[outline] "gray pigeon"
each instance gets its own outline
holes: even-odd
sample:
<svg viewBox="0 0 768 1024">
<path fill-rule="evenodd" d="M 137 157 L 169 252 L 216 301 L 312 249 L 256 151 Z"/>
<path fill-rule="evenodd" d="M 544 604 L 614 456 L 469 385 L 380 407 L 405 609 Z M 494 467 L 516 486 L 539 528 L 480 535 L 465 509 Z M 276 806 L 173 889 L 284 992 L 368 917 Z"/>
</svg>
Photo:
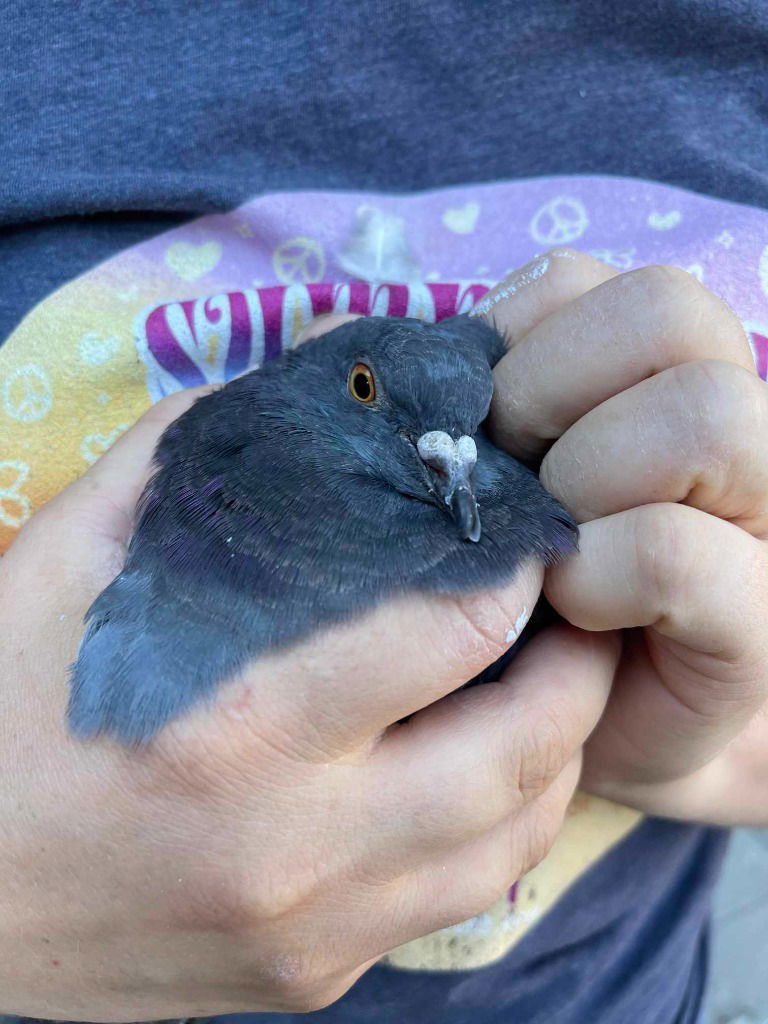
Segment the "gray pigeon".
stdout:
<svg viewBox="0 0 768 1024">
<path fill-rule="evenodd" d="M 71 731 L 84 738 L 105 732 L 130 745 L 147 742 L 169 721 L 214 692 L 260 654 L 292 644 L 316 630 L 350 618 L 393 595 L 409 591 L 451 594 L 510 581 L 523 559 L 534 557 L 549 563 L 576 548 L 577 526 L 528 469 L 492 444 L 483 427 L 492 395 L 492 368 L 505 351 L 498 333 L 478 319 L 462 316 L 433 325 L 414 319 L 365 318 L 350 322 L 203 397 L 164 431 L 155 455 L 156 471 L 141 499 L 124 569 L 91 605 L 73 673 L 68 715 Z"/>
</svg>

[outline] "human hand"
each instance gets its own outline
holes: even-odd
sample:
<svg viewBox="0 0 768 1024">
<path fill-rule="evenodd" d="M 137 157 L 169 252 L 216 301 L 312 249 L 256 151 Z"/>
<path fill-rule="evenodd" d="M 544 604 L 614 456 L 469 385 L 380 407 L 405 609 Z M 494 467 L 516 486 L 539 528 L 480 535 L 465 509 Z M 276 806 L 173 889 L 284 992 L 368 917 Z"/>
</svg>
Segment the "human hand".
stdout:
<svg viewBox="0 0 768 1024">
<path fill-rule="evenodd" d="M 507 630 L 538 597 L 542 573 L 531 565 L 504 591 L 452 600 L 410 597 L 254 665 L 243 677 L 222 688 L 214 705 L 177 720 L 146 748 L 132 751 L 109 741 L 78 743 L 66 732 L 67 668 L 75 656 L 85 609 L 121 567 L 134 508 L 159 434 L 192 400 L 187 392 L 160 403 L 83 477 L 32 518 L 0 565 L 2 715 L 0 721 L 0 1005 L 5 1012 L 42 1017 L 113 1021 L 207 1015 L 242 1010 L 310 1010 L 334 1000 L 382 953 L 406 941 L 476 914 L 545 854 L 559 827 L 578 776 L 581 746 L 602 712 L 619 650 L 615 640 L 564 626 L 526 648 L 501 683 L 450 693 L 503 652 Z"/>
<path fill-rule="evenodd" d="M 579 555 L 548 571 L 544 592 L 567 621 L 587 631 L 622 631 L 623 651 L 605 714 L 586 747 L 582 785 L 591 791 L 651 813 L 719 824 L 768 823 L 768 455 L 768 388 L 757 376 L 743 327 L 728 307 L 685 271 L 672 267 L 649 267 L 620 275 L 584 254 L 557 249 L 495 288 L 478 309 L 507 336 L 511 350 L 498 365 L 491 423 L 496 442 L 518 456 L 541 457 L 541 480 L 582 524 Z"/>
</svg>

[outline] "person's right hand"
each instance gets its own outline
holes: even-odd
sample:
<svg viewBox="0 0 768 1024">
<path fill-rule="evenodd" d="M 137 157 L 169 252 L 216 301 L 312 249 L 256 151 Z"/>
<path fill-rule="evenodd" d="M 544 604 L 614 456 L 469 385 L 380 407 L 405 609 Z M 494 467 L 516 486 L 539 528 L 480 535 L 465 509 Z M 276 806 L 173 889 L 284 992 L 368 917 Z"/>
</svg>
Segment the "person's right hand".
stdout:
<svg viewBox="0 0 768 1024">
<path fill-rule="evenodd" d="M 406 598 L 258 663 L 240 679 L 222 688 L 216 702 L 172 724 L 147 749 L 129 750 L 109 741 L 77 742 L 66 731 L 67 670 L 76 652 L 87 606 L 120 568 L 133 513 L 159 433 L 191 400 L 189 392 L 161 402 L 84 476 L 32 518 L 0 565 L 0 701 L 0 1010 L 29 1016 L 112 1021 L 206 1015 L 244 1010 L 311 1010 L 338 998 L 381 954 L 406 941 L 477 914 L 542 857 L 552 843 L 577 780 L 581 746 L 602 712 L 618 652 L 614 640 L 562 627 L 529 644 L 500 683 L 449 694 L 500 655 L 509 629 L 538 598 L 542 573 L 530 566 L 505 591 L 457 600 Z"/>
</svg>

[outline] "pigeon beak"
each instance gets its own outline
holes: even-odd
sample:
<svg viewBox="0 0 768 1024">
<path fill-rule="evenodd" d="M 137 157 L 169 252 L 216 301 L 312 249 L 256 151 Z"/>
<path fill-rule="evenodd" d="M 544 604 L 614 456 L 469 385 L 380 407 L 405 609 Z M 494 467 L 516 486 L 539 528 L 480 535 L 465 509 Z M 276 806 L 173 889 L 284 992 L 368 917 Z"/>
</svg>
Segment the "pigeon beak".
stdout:
<svg viewBox="0 0 768 1024">
<path fill-rule="evenodd" d="M 433 490 L 448 507 L 457 526 L 461 538 L 475 542 L 480 539 L 481 527 L 478 508 L 474 493 L 473 474 L 477 458 L 476 444 L 470 436 L 465 435 L 455 441 L 444 431 L 431 431 L 418 438 L 417 445 L 418 454 L 428 469 Z"/>
</svg>

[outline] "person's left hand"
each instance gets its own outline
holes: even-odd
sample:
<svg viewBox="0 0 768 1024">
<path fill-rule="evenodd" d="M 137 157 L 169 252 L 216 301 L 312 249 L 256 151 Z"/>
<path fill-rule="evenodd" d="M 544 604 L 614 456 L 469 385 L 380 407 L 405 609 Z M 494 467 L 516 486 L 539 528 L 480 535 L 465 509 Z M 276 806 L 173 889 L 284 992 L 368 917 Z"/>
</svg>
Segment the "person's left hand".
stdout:
<svg viewBox="0 0 768 1024">
<path fill-rule="evenodd" d="M 746 335 L 735 314 L 691 275 L 673 266 L 648 267 L 620 275 L 582 253 L 557 249 L 500 284 L 475 309 L 506 336 L 510 350 L 497 367 L 491 427 L 495 442 L 521 458 L 543 457 L 541 480 L 581 523 L 580 553 L 548 571 L 544 590 L 556 610 L 574 625 L 590 631 L 623 630 L 623 653 L 606 710 L 585 751 L 583 788 L 654 814 L 721 824 L 768 823 L 768 388 L 757 376 Z"/>
</svg>

